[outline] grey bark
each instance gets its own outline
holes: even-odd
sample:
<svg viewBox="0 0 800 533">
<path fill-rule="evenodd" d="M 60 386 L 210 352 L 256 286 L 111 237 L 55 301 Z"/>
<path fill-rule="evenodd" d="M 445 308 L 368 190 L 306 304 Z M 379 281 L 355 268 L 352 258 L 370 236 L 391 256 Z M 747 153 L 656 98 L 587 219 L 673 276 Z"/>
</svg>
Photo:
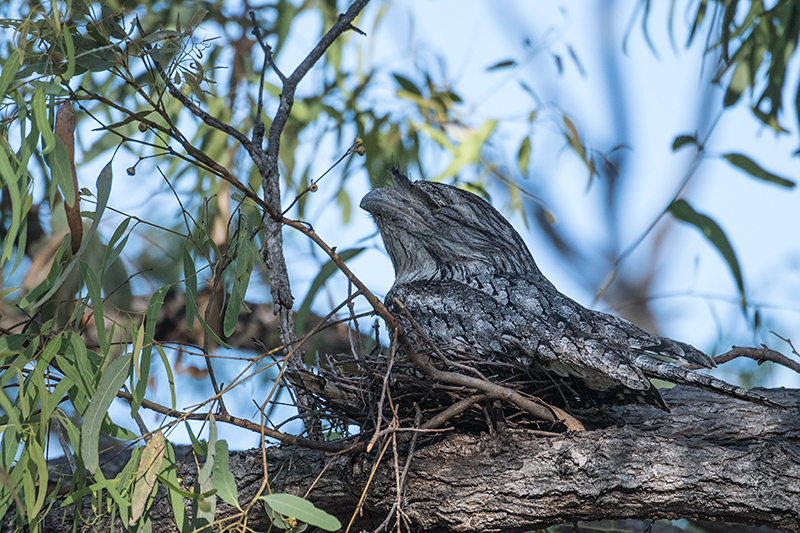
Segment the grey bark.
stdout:
<svg viewBox="0 0 800 533">
<path fill-rule="evenodd" d="M 404 489 L 403 511 L 412 519 L 411 531 L 515 532 L 584 520 L 660 518 L 723 521 L 765 526 L 800 533 L 800 390 L 760 390 L 768 398 L 786 405 L 785 409 L 767 407 L 681 386 L 663 393 L 673 412 L 667 413 L 648 406 L 633 405 L 608 409 L 611 426 L 605 429 L 544 437 L 509 431 L 494 436 L 451 433 L 418 445 Z M 330 457 L 320 452 L 285 446 L 267 449 L 271 491 L 303 495 L 328 462 L 309 499 L 347 524 L 368 478 L 376 453 Z M 357 518 L 351 531 L 372 530 L 384 519 L 395 500 L 395 480 L 390 449 L 369 488 L 363 512 Z M 240 503 L 248 502 L 261 482 L 261 450 L 232 453 L 230 465 L 239 486 Z M 166 498 L 158 497 L 152 511 L 154 532 L 176 531 Z M 72 531 L 72 517 L 54 505 L 44 530 L 55 533 Z M 256 530 L 267 530 L 263 507 L 256 506 L 247 523 Z M 189 460 L 179 475 L 189 488 L 196 473 Z M 218 517 L 229 515 L 233 509 L 219 502 Z"/>
</svg>

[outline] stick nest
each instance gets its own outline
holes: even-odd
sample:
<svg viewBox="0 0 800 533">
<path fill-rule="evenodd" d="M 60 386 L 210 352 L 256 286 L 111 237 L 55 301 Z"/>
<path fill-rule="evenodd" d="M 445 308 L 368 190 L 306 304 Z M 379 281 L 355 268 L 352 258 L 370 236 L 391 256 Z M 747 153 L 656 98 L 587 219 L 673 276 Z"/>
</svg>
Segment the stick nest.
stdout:
<svg viewBox="0 0 800 533">
<path fill-rule="evenodd" d="M 450 428 L 468 432 L 490 432 L 511 428 L 559 434 L 567 430 L 566 425 L 558 421 L 539 419 L 511 404 L 471 388 L 436 382 L 409 361 L 402 352 L 391 350 L 391 355 L 375 352 L 358 358 L 349 353 L 323 357 L 313 372 L 304 370 L 287 372 L 286 376 L 296 389 L 303 391 L 311 398 L 317 415 L 325 427 L 342 436 L 392 426 L 402 428 L 414 427 L 418 409 L 421 415 L 421 429 Z M 470 375 L 502 388 L 510 389 L 543 406 L 560 408 L 591 426 L 604 425 L 602 413 L 586 389 L 582 390 L 579 382 L 570 382 L 524 363 L 513 361 L 487 360 L 476 354 L 448 352 L 446 359 L 440 354 L 424 353 L 441 370 Z"/>
</svg>

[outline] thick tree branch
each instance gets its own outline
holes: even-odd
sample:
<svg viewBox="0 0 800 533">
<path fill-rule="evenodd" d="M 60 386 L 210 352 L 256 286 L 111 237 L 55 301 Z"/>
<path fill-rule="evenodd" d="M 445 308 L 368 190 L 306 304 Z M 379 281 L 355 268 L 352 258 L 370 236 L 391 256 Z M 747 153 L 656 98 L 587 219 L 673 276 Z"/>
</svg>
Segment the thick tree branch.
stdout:
<svg viewBox="0 0 800 533">
<path fill-rule="evenodd" d="M 664 393 L 673 413 L 638 405 L 611 409 L 612 427 L 551 437 L 507 431 L 495 437 L 453 434 L 435 443 L 419 444 L 406 479 L 404 512 L 413 522 L 413 531 L 525 531 L 554 524 L 611 518 L 682 518 L 759 524 L 791 532 L 800 532 L 800 417 L 796 416 L 800 401 L 799 390 L 764 390 L 760 392 L 788 409 L 769 408 L 685 387 L 677 387 Z M 376 455 L 327 456 L 322 452 L 285 446 L 267 449 L 271 491 L 303 495 L 321 473 L 308 499 L 348 523 Z M 396 501 L 394 468 L 389 461 L 380 468 L 368 491 L 363 514 L 358 516 L 351 531 L 371 530 L 381 523 Z M 246 504 L 261 484 L 261 451 L 252 450 L 233 454 L 229 463 L 238 482 L 240 501 Z M 157 498 L 153 514 L 153 531 L 175 531 L 166 498 Z M 45 531 L 57 532 L 72 530 L 72 521 L 55 505 Z M 258 530 L 268 528 L 261 507 L 256 505 L 247 525 Z M 189 488 L 196 474 L 189 460 L 178 475 Z M 222 503 L 217 508 L 221 517 L 234 511 Z"/>
</svg>

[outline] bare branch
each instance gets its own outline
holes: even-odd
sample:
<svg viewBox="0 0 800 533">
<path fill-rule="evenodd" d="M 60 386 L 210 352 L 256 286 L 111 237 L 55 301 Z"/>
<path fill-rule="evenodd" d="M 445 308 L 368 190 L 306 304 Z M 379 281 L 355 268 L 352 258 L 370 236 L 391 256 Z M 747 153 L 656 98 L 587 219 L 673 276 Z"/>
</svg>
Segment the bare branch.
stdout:
<svg viewBox="0 0 800 533">
<path fill-rule="evenodd" d="M 777 351 L 773 350 L 762 344 L 762 348 L 732 346 L 732 349 L 727 352 L 714 357 L 715 363 L 721 364 L 739 357 L 744 357 L 754 359 L 759 365 L 765 361 L 769 361 L 786 367 L 800 374 L 800 363 L 792 360 Z"/>
</svg>

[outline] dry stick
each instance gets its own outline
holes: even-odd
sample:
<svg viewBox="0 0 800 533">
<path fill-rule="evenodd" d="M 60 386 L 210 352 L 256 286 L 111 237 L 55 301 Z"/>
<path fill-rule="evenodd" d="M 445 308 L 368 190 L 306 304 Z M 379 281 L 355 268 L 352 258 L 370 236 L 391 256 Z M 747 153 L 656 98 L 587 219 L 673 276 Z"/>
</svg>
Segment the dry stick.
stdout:
<svg viewBox="0 0 800 533">
<path fill-rule="evenodd" d="M 372 533 L 378 533 L 387 527 L 393 513 L 397 510 L 398 514 L 397 520 L 399 524 L 399 516 L 402 511 L 401 508 L 402 496 L 401 492 L 405 485 L 405 480 L 409 470 L 415 449 L 417 440 L 418 432 L 413 432 L 412 437 L 403 471 L 400 475 L 399 483 L 397 491 L 397 498 L 385 519 Z M 416 428 L 423 429 L 420 425 L 422 416 L 422 412 L 417 404 L 414 404 L 416 413 L 414 423 Z"/>
<path fill-rule="evenodd" d="M 747 357 L 755 360 L 760 364 L 765 361 L 769 361 L 786 367 L 800 374 L 800 363 L 796 362 L 777 351 L 773 350 L 762 344 L 762 348 L 744 347 L 732 346 L 732 349 L 727 352 L 714 357 L 715 363 L 720 364 L 724 363 L 739 357 Z"/>
<path fill-rule="evenodd" d="M 489 394 L 478 394 L 460 400 L 443 411 L 440 412 L 420 426 L 420 429 L 426 430 L 436 428 L 444 423 L 448 420 L 462 413 L 472 406 L 490 398 Z"/>
<path fill-rule="evenodd" d="M 356 508 L 353 513 L 346 529 L 344 533 L 349 533 L 351 527 L 355 518 L 360 512 L 368 490 L 375 474 L 384 454 L 387 449 L 391 439 L 387 439 L 378 457 L 374 463 L 367 481 Z"/>
<path fill-rule="evenodd" d="M 430 362 L 429 358 L 422 356 L 417 352 L 410 353 L 406 350 L 407 355 L 412 362 L 423 370 L 433 379 L 441 382 L 468 387 L 484 392 L 491 398 L 503 400 L 514 405 L 540 419 L 555 422 L 562 422 L 569 430 L 581 431 L 586 430 L 581 422 L 557 407 L 535 402 L 525 397 L 516 391 L 489 381 L 461 374 L 439 370 Z M 396 303 L 407 318 L 414 324 L 413 319 L 404 304 L 395 298 Z"/>
<path fill-rule="evenodd" d="M 263 425 L 227 414 L 214 414 L 216 421 L 234 425 L 257 432 L 263 432 L 267 436 L 286 444 L 296 445 L 328 452 L 338 452 L 346 448 L 345 443 L 338 441 L 321 441 L 300 437 L 274 430 Z M 207 420 L 211 413 L 187 413 L 169 408 L 148 400 L 143 399 L 141 406 L 170 417 L 186 420 Z M 128 393 L 119 390 L 117 397 L 130 401 L 134 398 Z"/>
<path fill-rule="evenodd" d="M 388 386 L 388 382 L 392 367 L 394 362 L 396 333 L 395 333 L 390 344 L 390 350 L 386 372 L 385 372 L 378 404 L 376 416 L 376 426 L 375 431 L 367 447 L 367 452 L 370 452 L 374 445 L 377 441 L 380 430 L 380 426 L 383 418 L 383 404 Z"/>
</svg>

